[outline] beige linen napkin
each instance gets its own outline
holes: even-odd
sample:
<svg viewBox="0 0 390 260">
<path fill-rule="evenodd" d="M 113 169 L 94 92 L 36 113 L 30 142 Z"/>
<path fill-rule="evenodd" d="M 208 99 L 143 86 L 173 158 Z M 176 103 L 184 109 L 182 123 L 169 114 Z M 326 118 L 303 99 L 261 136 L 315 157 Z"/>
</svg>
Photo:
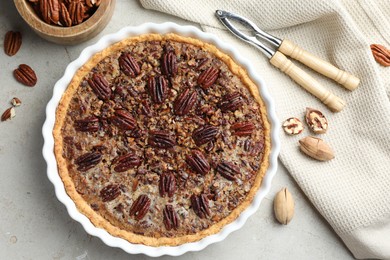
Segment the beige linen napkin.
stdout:
<svg viewBox="0 0 390 260">
<path fill-rule="evenodd" d="M 374 60 L 370 51 L 370 43 L 378 43 L 390 47 L 390 0 L 299 0 L 242 0 L 238 1 L 212 0 L 141 0 L 141 4 L 146 8 L 169 13 L 200 24 L 205 31 L 213 33 L 223 40 L 232 44 L 246 57 L 250 59 L 263 79 L 276 102 L 276 110 L 280 120 L 293 116 L 303 119 L 306 106 L 321 109 L 329 119 L 329 131 L 321 137 L 334 148 L 336 156 L 331 162 L 318 162 L 307 158 L 298 150 L 298 140 L 311 133 L 307 129 L 300 136 L 292 137 L 281 133 L 282 146 L 280 159 L 319 212 L 324 216 L 351 251 L 356 258 L 375 258 L 390 259 L 390 73 L 390 68 L 381 67 Z M 312 96 L 303 90 L 285 75 L 269 64 L 267 59 L 260 52 L 235 38 L 225 30 L 213 14 L 217 8 L 240 14 L 252 20 L 261 28 L 281 38 L 288 38 L 302 47 L 341 68 L 358 76 L 362 81 L 358 89 L 352 92 L 345 90 L 334 82 L 304 67 L 303 68 L 334 93 L 346 100 L 347 105 L 342 112 L 334 114 Z"/>
</svg>

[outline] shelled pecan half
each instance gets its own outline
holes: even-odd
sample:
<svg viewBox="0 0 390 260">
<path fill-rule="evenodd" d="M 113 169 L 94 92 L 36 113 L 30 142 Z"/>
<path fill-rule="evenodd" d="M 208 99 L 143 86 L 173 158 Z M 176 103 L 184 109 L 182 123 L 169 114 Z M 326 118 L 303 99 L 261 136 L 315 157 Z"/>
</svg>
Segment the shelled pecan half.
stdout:
<svg viewBox="0 0 390 260">
<path fill-rule="evenodd" d="M 177 97 L 173 104 L 174 112 L 177 115 L 184 115 L 188 114 L 195 104 L 197 100 L 197 93 L 198 92 L 194 91 L 191 92 L 189 88 L 187 88 Z"/>
<path fill-rule="evenodd" d="M 221 174 L 221 176 L 231 181 L 237 180 L 236 179 L 236 174 L 237 176 L 240 172 L 240 170 L 237 166 L 230 162 L 224 161 L 217 166 L 217 172 Z"/>
<path fill-rule="evenodd" d="M 196 172 L 199 174 L 205 175 L 206 174 L 210 171 L 210 165 L 205 157 L 201 151 L 197 150 L 193 150 L 191 154 L 192 155 L 187 155 L 186 160 L 187 164 Z"/>
<path fill-rule="evenodd" d="M 99 99 L 103 100 L 107 100 L 110 98 L 111 94 L 111 89 L 108 82 L 107 81 L 102 74 L 93 74 L 92 78 L 87 80 L 89 85 L 98 97 Z"/>
<path fill-rule="evenodd" d="M 174 194 L 176 190 L 176 179 L 174 174 L 172 173 L 164 173 L 160 176 L 159 189 L 160 195 L 161 197 L 165 197 L 165 195 L 168 195 L 168 197 L 172 197 Z"/>
<path fill-rule="evenodd" d="M 22 36 L 20 32 L 14 31 L 8 31 L 5 36 L 4 41 L 4 51 L 8 56 L 12 56 L 16 54 L 20 48 L 22 43 Z"/>
<path fill-rule="evenodd" d="M 192 135 L 193 140 L 194 140 L 196 145 L 199 146 L 210 142 L 213 141 L 219 132 L 219 128 L 215 126 L 211 125 L 203 125 L 195 130 Z"/>
<path fill-rule="evenodd" d="M 119 58 L 119 64 L 121 71 L 128 76 L 129 76 L 133 78 L 140 74 L 141 72 L 141 70 L 136 60 L 128 53 L 123 53 Z"/>
<path fill-rule="evenodd" d="M 388 49 L 384 46 L 379 44 L 371 44 L 370 47 L 373 55 L 376 61 L 383 66 L 387 67 L 390 66 L 390 50 Z"/>
<path fill-rule="evenodd" d="M 102 160 L 102 156 L 101 153 L 93 152 L 89 152 L 79 156 L 75 161 L 76 166 L 77 164 L 77 170 L 84 172 L 96 166 Z"/>
<path fill-rule="evenodd" d="M 167 89 L 168 91 L 167 84 L 168 84 L 166 80 L 163 76 L 155 76 L 157 77 L 153 77 L 149 78 L 148 83 L 148 87 L 149 95 L 150 95 L 153 102 L 158 104 L 163 103 L 167 96 Z"/>
<path fill-rule="evenodd" d="M 13 73 L 16 80 L 25 85 L 31 87 L 35 86 L 37 82 L 37 77 L 34 70 L 29 66 L 25 64 L 20 64 L 18 68 L 14 70 L 14 72 Z"/>
<path fill-rule="evenodd" d="M 219 75 L 219 71 L 218 69 L 213 67 L 209 67 L 209 68 L 203 71 L 199 76 L 197 82 L 203 89 L 206 89 L 213 85 L 217 79 Z"/>
<path fill-rule="evenodd" d="M 192 208 L 196 214 L 197 215 L 201 218 L 205 218 L 209 216 L 210 216 L 209 201 L 206 195 L 204 194 L 197 195 L 193 194 L 190 199 Z"/>
<path fill-rule="evenodd" d="M 112 163 L 114 166 L 114 170 L 117 172 L 124 172 L 132 168 L 139 166 L 142 162 L 140 157 L 134 153 L 132 152 L 131 152 L 124 155 L 119 156 L 115 158 L 114 159 Z"/>
<path fill-rule="evenodd" d="M 103 202 L 106 202 L 111 201 L 118 197 L 121 193 L 120 186 L 116 184 L 109 184 L 103 188 L 100 192 L 100 197 L 101 197 Z"/>
<path fill-rule="evenodd" d="M 176 229 L 180 226 L 178 216 L 173 206 L 168 204 L 169 205 L 166 205 L 163 211 L 163 222 L 167 230 Z"/>
<path fill-rule="evenodd" d="M 175 51 L 168 51 L 163 54 L 161 62 L 161 70 L 162 74 L 167 76 L 170 77 L 174 77 L 177 73 L 177 58 L 175 53 L 173 52 Z"/>
<path fill-rule="evenodd" d="M 175 140 L 170 133 L 166 131 L 161 131 L 158 130 L 154 131 L 150 131 L 149 134 L 149 140 L 148 138 L 149 145 L 153 146 L 151 147 L 166 149 L 174 147 L 176 145 L 176 141 Z"/>
<path fill-rule="evenodd" d="M 149 209 L 151 202 L 151 200 L 147 197 L 149 196 L 142 194 L 144 195 L 140 195 L 133 203 L 130 209 L 129 214 L 131 216 L 135 216 L 133 217 L 137 220 L 140 220 L 145 216 Z"/>
</svg>

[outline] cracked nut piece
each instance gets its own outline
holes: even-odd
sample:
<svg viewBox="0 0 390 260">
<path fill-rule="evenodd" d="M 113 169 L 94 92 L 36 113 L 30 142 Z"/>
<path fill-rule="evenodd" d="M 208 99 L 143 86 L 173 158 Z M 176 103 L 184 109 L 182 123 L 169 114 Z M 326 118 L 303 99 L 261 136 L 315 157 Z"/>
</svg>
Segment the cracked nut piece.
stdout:
<svg viewBox="0 0 390 260">
<path fill-rule="evenodd" d="M 11 104 L 15 107 L 17 107 L 21 105 L 22 103 L 20 99 L 16 97 L 15 97 L 11 100 Z"/>
<path fill-rule="evenodd" d="M 285 132 L 290 135 L 296 135 L 301 134 L 304 128 L 303 124 L 298 118 L 292 117 L 285 120 L 282 126 Z"/>
<path fill-rule="evenodd" d="M 326 161 L 330 160 L 334 158 L 334 153 L 330 146 L 321 139 L 316 137 L 309 136 L 299 140 L 300 146 L 301 151 L 307 155 L 317 160 L 322 161 Z"/>
<path fill-rule="evenodd" d="M 315 133 L 318 134 L 322 134 L 326 132 L 328 128 L 328 122 L 326 118 L 323 114 L 323 113 L 318 110 L 317 110 L 310 108 L 306 108 L 306 117 L 305 115 L 306 122 L 311 130 Z"/>
<path fill-rule="evenodd" d="M 286 188 L 281 189 L 276 195 L 274 199 L 274 213 L 277 220 L 282 224 L 286 225 L 290 222 L 293 217 L 294 213 L 294 202 L 293 198 L 291 194 Z"/>
<path fill-rule="evenodd" d="M 15 111 L 14 107 L 11 107 L 6 110 L 4 112 L 1 117 L 1 121 L 4 121 L 12 119 L 14 116 L 15 118 Z"/>
</svg>

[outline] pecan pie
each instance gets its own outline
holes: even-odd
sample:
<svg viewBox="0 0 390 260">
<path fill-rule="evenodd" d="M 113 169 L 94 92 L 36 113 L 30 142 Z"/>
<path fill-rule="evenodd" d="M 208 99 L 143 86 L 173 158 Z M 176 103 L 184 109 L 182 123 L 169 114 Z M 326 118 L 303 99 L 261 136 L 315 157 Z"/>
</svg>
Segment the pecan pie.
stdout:
<svg viewBox="0 0 390 260">
<path fill-rule="evenodd" d="M 270 132 L 266 109 L 256 86 L 248 76 L 246 71 L 225 54 L 212 45 L 195 39 L 172 34 L 148 34 L 125 39 L 96 54 L 77 71 L 63 96 L 57 109 L 54 133 L 57 164 L 68 195 L 73 199 L 80 212 L 87 216 L 94 225 L 130 242 L 154 246 L 168 245 L 172 246 L 199 240 L 204 237 L 219 232 L 223 227 L 236 219 L 250 204 L 261 182 L 267 168 L 270 149 Z"/>
</svg>

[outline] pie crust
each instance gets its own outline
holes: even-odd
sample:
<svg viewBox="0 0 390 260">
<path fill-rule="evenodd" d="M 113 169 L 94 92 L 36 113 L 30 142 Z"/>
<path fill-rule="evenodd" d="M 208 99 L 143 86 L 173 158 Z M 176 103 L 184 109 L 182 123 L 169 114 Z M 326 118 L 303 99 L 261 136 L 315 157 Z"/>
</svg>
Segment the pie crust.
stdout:
<svg viewBox="0 0 390 260">
<path fill-rule="evenodd" d="M 132 243 L 141 244 L 157 247 L 158 246 L 174 246 L 197 241 L 207 236 L 218 233 L 224 226 L 234 221 L 251 203 L 255 195 L 261 184 L 264 175 L 269 165 L 270 143 L 270 127 L 267 116 L 267 110 L 256 86 L 242 67 L 234 62 L 232 58 L 219 50 L 214 46 L 208 43 L 193 38 L 185 37 L 170 33 L 162 35 L 158 34 L 147 34 L 128 38 L 112 45 L 95 55 L 77 71 L 62 97 L 57 109 L 55 126 L 53 132 L 55 143 L 54 151 L 60 176 L 64 184 L 67 193 L 75 203 L 79 211 L 90 219 L 95 226 L 104 229 L 114 236 L 123 238 Z M 167 42 L 180 43 L 184 46 L 194 46 L 202 51 L 210 54 L 227 66 L 228 70 L 248 89 L 251 97 L 257 105 L 258 113 L 261 123 L 261 127 L 256 130 L 261 132 L 262 139 L 261 156 L 260 161 L 250 186 L 249 191 L 245 192 L 245 196 L 235 208 L 229 211 L 229 214 L 218 220 L 213 222 L 203 229 L 194 232 L 188 231 L 186 235 L 182 233 L 175 235 L 175 229 L 167 235 L 162 234 L 156 235 L 159 231 L 154 231 L 150 235 L 146 235 L 126 229 L 126 224 L 121 225 L 120 221 L 108 215 L 100 214 L 98 210 L 94 209 L 78 191 L 71 173 L 75 170 L 70 166 L 73 162 L 64 157 L 65 149 L 64 135 L 63 130 L 70 126 L 66 124 L 67 117 L 72 113 L 69 109 L 72 100 L 80 87 L 96 66 L 106 58 L 116 53 L 119 53 L 127 47 L 144 42 Z M 214 175 L 218 175 L 215 165 L 209 166 Z M 191 206 L 186 213 L 196 215 Z M 97 197 L 99 196 L 99 191 L 96 191 Z M 129 206 L 124 210 L 128 212 Z M 181 220 L 182 216 L 177 217 Z M 91 95 L 95 95 L 92 91 Z"/>
</svg>

